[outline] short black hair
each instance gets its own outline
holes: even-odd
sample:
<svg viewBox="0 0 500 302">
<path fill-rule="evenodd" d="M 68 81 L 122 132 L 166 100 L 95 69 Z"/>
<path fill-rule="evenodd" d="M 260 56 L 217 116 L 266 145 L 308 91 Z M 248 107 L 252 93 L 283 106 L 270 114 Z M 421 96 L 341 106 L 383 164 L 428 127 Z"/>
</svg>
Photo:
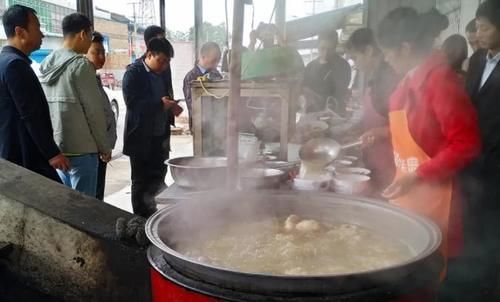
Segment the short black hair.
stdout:
<svg viewBox="0 0 500 302">
<path fill-rule="evenodd" d="M 465 29 L 467 33 L 475 33 L 477 32 L 476 21 L 475 19 L 474 19 L 470 21 L 467 25 Z"/>
<path fill-rule="evenodd" d="M 336 44 L 338 44 L 339 37 L 337 31 L 335 30 L 328 30 L 330 31 L 325 31 L 320 33 L 318 36 L 318 41 L 327 41 Z"/>
<path fill-rule="evenodd" d="M 489 20 L 496 28 L 500 30 L 500 1 L 496 0 L 488 0 L 480 5 L 476 13 L 476 19 L 481 18 L 485 18 Z"/>
<path fill-rule="evenodd" d="M 222 53 L 220 48 L 218 44 L 214 42 L 206 42 L 208 43 L 203 44 L 200 50 L 200 54 L 203 55 L 201 56 L 209 54 L 211 51 L 215 51 L 219 53 L 220 54 Z"/>
<path fill-rule="evenodd" d="M 80 33 L 82 30 L 86 32 L 90 32 L 92 28 L 92 24 L 89 18 L 83 14 L 77 13 L 73 13 L 64 17 L 62 22 L 63 36 L 65 37 L 69 35 L 74 35 Z"/>
<path fill-rule="evenodd" d="M 396 49 L 400 48 L 405 43 L 410 44 L 415 51 L 422 52 L 427 52 L 431 50 L 434 44 L 435 40 L 440 34 L 444 30 L 449 26 L 448 18 L 435 9 L 431 9 L 429 12 L 420 14 L 413 8 L 407 7 L 400 7 L 391 11 L 381 22 L 378 29 L 378 40 L 381 46 L 385 48 Z"/>
<path fill-rule="evenodd" d="M 364 52 L 368 46 L 373 47 L 375 51 L 380 52 L 380 50 L 375 38 L 375 36 L 372 30 L 368 28 L 360 28 L 351 34 L 346 44 L 346 49 L 352 51 Z"/>
<path fill-rule="evenodd" d="M 454 34 L 449 37 L 443 42 L 442 49 L 445 54 L 447 58 L 449 63 L 454 70 L 461 72 L 464 61 L 468 58 L 468 49 L 467 40 L 462 36 L 458 34 Z"/>
<path fill-rule="evenodd" d="M 174 50 L 171 44 L 167 39 L 163 38 L 154 37 L 148 42 L 147 47 L 147 51 L 156 54 L 162 53 L 166 55 L 167 57 L 172 58 L 174 57 Z"/>
<path fill-rule="evenodd" d="M 165 34 L 165 30 L 161 27 L 156 25 L 152 25 L 152 26 L 147 27 L 144 32 L 144 40 L 146 44 L 147 45 L 151 39 L 152 39 L 159 36 L 157 35 L 163 35 Z"/>
<path fill-rule="evenodd" d="M 94 33 L 93 31 L 92 38 L 92 43 L 98 43 L 102 44 L 104 41 L 104 36 L 100 33 L 96 31 Z"/>
<path fill-rule="evenodd" d="M 16 4 L 9 7 L 4 13 L 2 19 L 3 24 L 5 32 L 7 38 L 11 38 L 15 36 L 15 28 L 18 26 L 27 29 L 29 21 L 29 15 L 31 14 L 36 15 L 37 13 L 34 9 L 21 5 Z"/>
</svg>

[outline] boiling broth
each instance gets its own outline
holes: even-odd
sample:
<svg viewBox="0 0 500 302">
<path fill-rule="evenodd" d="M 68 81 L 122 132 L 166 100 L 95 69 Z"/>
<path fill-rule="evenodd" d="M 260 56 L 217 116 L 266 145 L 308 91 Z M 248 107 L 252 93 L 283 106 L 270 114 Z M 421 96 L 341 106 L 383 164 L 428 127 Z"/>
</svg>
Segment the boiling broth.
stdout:
<svg viewBox="0 0 500 302">
<path fill-rule="evenodd" d="M 353 273 L 379 269 L 401 263 L 411 258 L 414 254 L 407 245 L 400 241 L 387 239 L 371 230 L 352 224 L 332 224 L 322 223 L 312 220 L 303 220 L 293 214 L 287 219 L 269 219 L 256 222 L 239 223 L 218 233 L 195 242 L 177 242 L 177 251 L 197 261 L 218 267 L 249 273 L 259 273 L 275 275 L 329 275 Z"/>
</svg>

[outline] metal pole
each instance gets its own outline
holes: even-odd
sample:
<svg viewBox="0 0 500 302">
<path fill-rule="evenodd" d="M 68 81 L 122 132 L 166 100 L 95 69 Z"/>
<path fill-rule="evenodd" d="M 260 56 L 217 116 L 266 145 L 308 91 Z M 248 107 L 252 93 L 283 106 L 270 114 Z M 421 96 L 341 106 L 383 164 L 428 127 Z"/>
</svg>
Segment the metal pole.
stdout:
<svg viewBox="0 0 500 302">
<path fill-rule="evenodd" d="M 234 0 L 233 13 L 232 40 L 230 67 L 230 91 L 228 103 L 227 120 L 227 142 L 226 149 L 228 161 L 227 182 L 228 189 L 236 189 L 239 177 L 238 172 L 238 151 L 239 147 L 238 122 L 238 109 L 240 101 L 241 69 L 241 56 L 243 39 L 244 17 L 244 10 L 245 0 Z"/>
<path fill-rule="evenodd" d="M 77 12 L 78 12 L 86 16 L 91 20 L 92 24 L 94 24 L 93 4 L 93 0 L 77 0 Z"/>
<path fill-rule="evenodd" d="M 284 38 L 286 37 L 286 0 L 275 0 L 276 13 L 275 16 L 275 22 L 277 27 Z"/>
<path fill-rule="evenodd" d="M 166 10 L 165 4 L 165 0 L 159 0 L 160 18 L 160 25 L 165 31 L 166 29 L 166 13 L 165 8 Z"/>
<path fill-rule="evenodd" d="M 198 59 L 199 51 L 201 47 L 202 36 L 203 30 L 203 0 L 194 0 L 195 20 L 194 28 L 195 32 L 195 54 L 196 62 Z"/>
</svg>

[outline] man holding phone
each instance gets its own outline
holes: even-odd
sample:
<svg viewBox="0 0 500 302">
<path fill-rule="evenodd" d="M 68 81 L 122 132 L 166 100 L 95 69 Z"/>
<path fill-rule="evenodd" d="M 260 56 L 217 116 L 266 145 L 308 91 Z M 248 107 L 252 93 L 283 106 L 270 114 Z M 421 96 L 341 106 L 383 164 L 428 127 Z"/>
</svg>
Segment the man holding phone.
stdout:
<svg viewBox="0 0 500 302">
<path fill-rule="evenodd" d="M 123 94 L 127 108 L 123 154 L 130 156 L 132 185 L 132 203 L 134 213 L 147 218 L 156 211 L 155 197 L 166 185 L 164 181 L 167 171 L 167 166 L 163 163 L 169 158 L 170 146 L 170 127 L 174 114 L 180 114 L 181 109 L 177 103 L 169 97 L 162 74 L 167 69 L 174 54 L 173 46 L 165 39 L 156 37 L 148 42 L 147 51 L 144 57 L 129 65 L 123 79 Z"/>
</svg>

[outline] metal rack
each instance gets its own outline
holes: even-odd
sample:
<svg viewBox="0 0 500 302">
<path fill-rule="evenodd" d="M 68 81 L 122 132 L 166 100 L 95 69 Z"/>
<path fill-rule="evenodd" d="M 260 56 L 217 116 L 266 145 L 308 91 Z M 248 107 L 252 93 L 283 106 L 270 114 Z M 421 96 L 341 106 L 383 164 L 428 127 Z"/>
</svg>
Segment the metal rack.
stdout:
<svg viewBox="0 0 500 302">
<path fill-rule="evenodd" d="M 229 86 L 229 82 L 225 81 L 219 82 L 193 82 L 192 90 L 193 102 L 193 113 L 194 156 L 207 156 L 212 155 L 209 151 L 213 145 L 221 146 L 225 146 L 226 138 L 227 115 Z M 281 81 L 277 80 L 263 83 L 251 82 L 241 82 L 241 98 L 275 98 L 281 100 L 280 127 L 280 151 L 279 156 L 280 160 L 287 160 L 288 152 L 287 148 L 290 134 L 295 126 L 295 106 L 298 93 L 296 91 L 298 85 L 293 81 Z M 219 124 L 215 127 L 212 125 Z"/>
</svg>

